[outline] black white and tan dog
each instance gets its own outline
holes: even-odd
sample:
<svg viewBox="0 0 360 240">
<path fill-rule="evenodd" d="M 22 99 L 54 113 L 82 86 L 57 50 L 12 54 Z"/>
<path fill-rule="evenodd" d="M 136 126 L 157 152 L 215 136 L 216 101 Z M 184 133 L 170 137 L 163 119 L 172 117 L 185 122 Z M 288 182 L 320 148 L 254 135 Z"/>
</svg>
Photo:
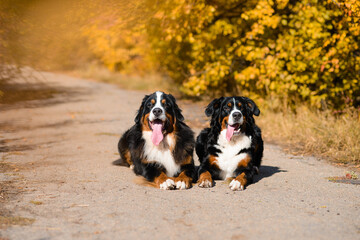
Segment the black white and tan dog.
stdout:
<svg viewBox="0 0 360 240">
<path fill-rule="evenodd" d="M 218 180 L 232 179 L 229 186 L 233 190 L 242 190 L 253 181 L 253 175 L 258 173 L 263 153 L 263 142 L 260 129 L 255 123 L 253 115 L 259 116 L 260 112 L 257 106 L 251 99 L 244 97 L 221 97 L 212 101 L 205 110 L 205 114 L 209 117 L 211 116 L 210 128 L 205 128 L 198 136 L 196 142 L 196 152 L 199 158 L 200 164 L 198 173 L 199 177 L 198 183 L 200 187 L 213 187 L 213 180 L 220 179 Z"/>
<path fill-rule="evenodd" d="M 159 189 L 186 189 L 190 188 L 193 180 L 196 176 L 193 157 L 193 152 L 195 144 L 194 135 L 193 131 L 183 122 L 184 118 L 177 104 L 175 98 L 171 95 L 158 91 L 150 95 L 145 96 L 135 118 L 135 125 L 125 132 L 118 143 L 118 147 L 123 165 L 132 166 L 135 174 L 143 176 L 148 181 L 154 183 Z"/>
</svg>

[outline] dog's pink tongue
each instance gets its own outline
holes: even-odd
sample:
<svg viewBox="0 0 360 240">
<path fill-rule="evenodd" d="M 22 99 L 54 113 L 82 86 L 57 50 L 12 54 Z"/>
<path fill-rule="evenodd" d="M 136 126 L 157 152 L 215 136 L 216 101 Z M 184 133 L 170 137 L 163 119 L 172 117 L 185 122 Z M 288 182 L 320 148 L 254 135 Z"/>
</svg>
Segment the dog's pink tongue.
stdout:
<svg viewBox="0 0 360 240">
<path fill-rule="evenodd" d="M 162 128 L 162 124 L 158 124 L 156 123 L 152 125 L 152 135 L 151 139 L 153 143 L 153 144 L 158 145 L 159 145 L 159 144 L 163 139 Z"/>
<path fill-rule="evenodd" d="M 233 135 L 235 128 L 236 127 L 233 127 L 229 125 L 228 124 L 226 135 L 227 140 L 230 141 L 232 136 L 233 136 Z"/>
</svg>

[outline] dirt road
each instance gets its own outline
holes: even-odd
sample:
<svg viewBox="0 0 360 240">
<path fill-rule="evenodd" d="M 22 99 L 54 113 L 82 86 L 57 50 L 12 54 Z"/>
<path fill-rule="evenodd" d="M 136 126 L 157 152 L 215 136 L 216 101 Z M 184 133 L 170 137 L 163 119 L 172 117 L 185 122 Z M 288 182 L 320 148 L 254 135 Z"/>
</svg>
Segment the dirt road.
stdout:
<svg viewBox="0 0 360 240">
<path fill-rule="evenodd" d="M 133 181 L 134 175 L 130 169 L 112 165 L 112 161 L 118 159 L 117 142 L 120 134 L 133 124 L 133 118 L 144 93 L 125 91 L 113 86 L 44 72 L 47 83 L 58 91 L 54 98 L 32 101 L 11 106 L 0 106 L 1 167 L 0 178 L 3 188 L 0 192 L 0 239 L 185 239 L 360 239 L 360 185 L 334 183 L 327 181 L 327 177 L 345 175 L 346 169 L 338 168 L 311 157 L 298 157 L 285 154 L 277 146 L 266 144 L 262 167 L 254 183 L 243 192 L 232 192 L 225 183 L 218 181 L 214 188 L 202 189 L 196 186 L 188 190 L 167 191 L 136 185 Z M 181 103 L 185 118 L 197 126 L 195 119 L 202 119 L 202 110 L 190 104 Z M 200 129 L 193 129 L 198 133 Z"/>
</svg>

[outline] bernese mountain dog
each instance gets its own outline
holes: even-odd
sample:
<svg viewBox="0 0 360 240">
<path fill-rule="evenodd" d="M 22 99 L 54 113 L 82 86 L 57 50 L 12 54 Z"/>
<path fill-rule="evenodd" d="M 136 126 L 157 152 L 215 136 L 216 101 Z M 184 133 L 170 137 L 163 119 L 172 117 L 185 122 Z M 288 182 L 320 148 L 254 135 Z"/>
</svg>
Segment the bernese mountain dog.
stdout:
<svg viewBox="0 0 360 240">
<path fill-rule="evenodd" d="M 135 118 L 135 124 L 123 134 L 118 144 L 118 148 L 121 158 L 122 165 L 130 166 L 134 171 L 136 175 L 140 175 L 160 189 L 168 190 L 175 189 L 186 189 L 190 188 L 193 180 L 196 176 L 193 157 L 195 142 L 193 131 L 184 123 L 184 119 L 174 97 L 170 94 L 166 94 L 163 92 L 158 91 L 150 95 L 146 95 L 143 99 L 140 107 Z"/>
<path fill-rule="evenodd" d="M 253 115 L 259 116 L 260 111 L 255 103 L 251 99 L 244 97 L 222 97 L 213 100 L 206 108 L 205 111 L 206 116 L 211 117 L 210 128 L 204 128 L 196 139 L 196 152 L 199 158 L 200 164 L 198 172 L 199 178 L 198 182 L 200 187 L 206 188 L 214 185 L 213 179 L 220 180 L 231 179 L 229 186 L 231 190 L 242 190 L 253 181 L 253 175 L 258 173 L 263 153 L 263 142 L 260 129 L 255 123 Z"/>
</svg>

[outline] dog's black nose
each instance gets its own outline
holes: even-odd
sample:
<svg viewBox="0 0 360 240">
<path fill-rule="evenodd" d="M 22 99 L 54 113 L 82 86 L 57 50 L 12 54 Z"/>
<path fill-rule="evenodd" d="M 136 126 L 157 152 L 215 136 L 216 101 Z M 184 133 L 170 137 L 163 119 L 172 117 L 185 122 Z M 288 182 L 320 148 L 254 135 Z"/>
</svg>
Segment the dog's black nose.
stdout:
<svg viewBox="0 0 360 240">
<path fill-rule="evenodd" d="M 235 121 L 236 121 L 240 120 L 242 114 L 239 112 L 234 112 L 232 115 Z"/>
<path fill-rule="evenodd" d="M 162 114 L 162 109 L 158 108 L 154 108 L 156 109 L 153 109 L 153 114 L 157 117 L 161 116 L 159 115 Z"/>
</svg>

